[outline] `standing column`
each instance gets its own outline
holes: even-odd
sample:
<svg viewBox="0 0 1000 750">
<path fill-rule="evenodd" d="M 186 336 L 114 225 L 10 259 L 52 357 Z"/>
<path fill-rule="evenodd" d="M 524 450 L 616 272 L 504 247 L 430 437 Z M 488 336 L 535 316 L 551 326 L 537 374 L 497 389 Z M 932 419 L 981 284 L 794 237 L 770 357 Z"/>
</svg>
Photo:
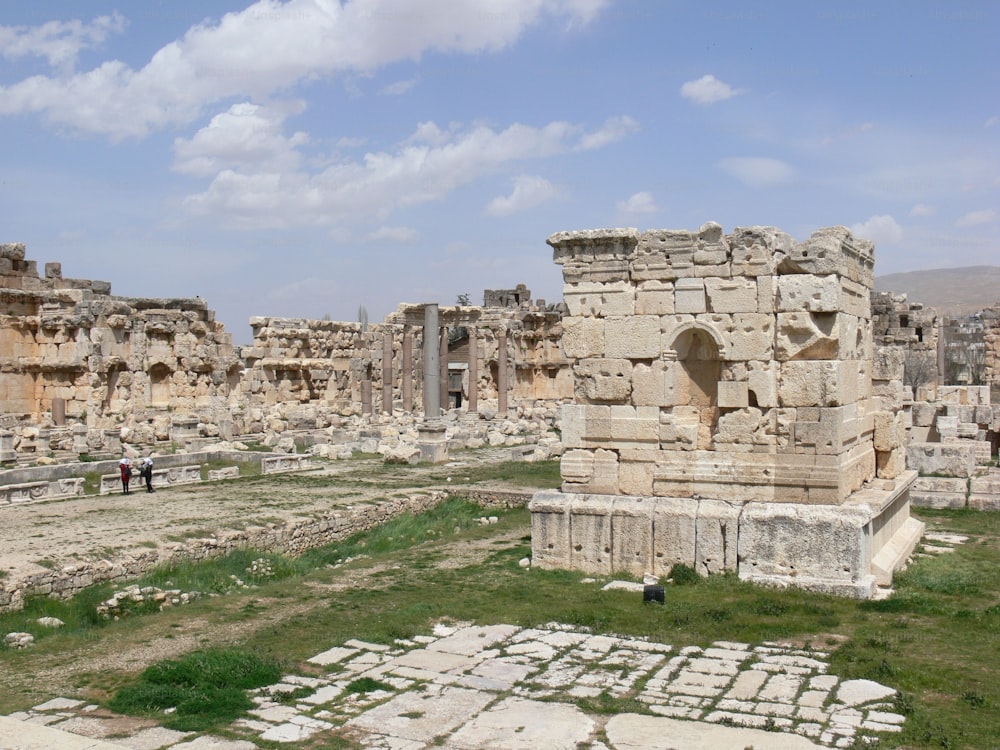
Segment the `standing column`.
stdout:
<svg viewBox="0 0 1000 750">
<path fill-rule="evenodd" d="M 386 326 L 383 331 L 382 344 L 383 342 L 382 363 L 382 413 L 392 414 L 392 404 L 393 382 L 392 374 L 393 370 L 392 365 L 393 333 L 391 327 Z"/>
<path fill-rule="evenodd" d="M 477 414 L 478 410 L 478 353 L 477 334 L 475 328 L 469 328 L 468 337 L 468 392 L 468 412 L 471 414 Z"/>
<path fill-rule="evenodd" d="M 508 408 L 508 396 L 507 392 L 508 386 L 507 361 L 507 334 L 505 328 L 497 332 L 498 358 L 497 386 L 498 392 L 498 417 L 506 417 Z"/>
<path fill-rule="evenodd" d="M 440 358 L 440 350 L 438 344 L 439 319 L 437 303 L 425 304 L 424 313 L 423 346 L 423 396 L 424 420 L 437 419 L 441 415 L 439 382 L 440 372 L 439 364 Z"/>
<path fill-rule="evenodd" d="M 442 413 L 447 412 L 450 405 L 449 398 L 448 342 L 448 331 L 447 327 L 442 327 L 440 334 L 440 378 L 439 382 L 440 392 L 440 401 Z"/>
<path fill-rule="evenodd" d="M 402 370 L 401 374 L 402 380 L 401 386 L 402 392 L 402 404 L 404 412 L 409 413 L 413 412 L 413 367 L 412 334 L 408 328 L 404 328 L 402 347 Z"/>
<path fill-rule="evenodd" d="M 373 408 L 372 383 L 371 378 L 366 369 L 360 385 L 361 389 L 362 416 L 371 416 Z"/>
</svg>

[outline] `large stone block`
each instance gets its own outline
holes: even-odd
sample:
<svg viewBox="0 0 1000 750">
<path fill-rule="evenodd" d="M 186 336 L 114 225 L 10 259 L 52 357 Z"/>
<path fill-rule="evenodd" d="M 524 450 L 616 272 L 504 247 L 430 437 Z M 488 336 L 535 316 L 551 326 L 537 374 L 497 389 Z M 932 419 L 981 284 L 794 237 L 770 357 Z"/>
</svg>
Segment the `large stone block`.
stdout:
<svg viewBox="0 0 1000 750">
<path fill-rule="evenodd" d="M 675 313 L 674 302 L 674 286 L 670 281 L 650 280 L 639 283 L 636 289 L 635 314 L 640 315 L 669 315 Z"/>
<path fill-rule="evenodd" d="M 973 476 L 976 471 L 975 453 L 972 445 L 956 443 L 910 443 L 906 449 L 906 461 L 908 468 L 916 471 L 922 475 L 935 475 L 966 478 Z"/>
<path fill-rule="evenodd" d="M 661 360 L 655 360 L 650 363 L 635 363 L 632 372 L 632 404 L 636 406 L 673 406 L 675 402 L 675 395 L 674 384 L 677 366 L 670 367 L 668 363 Z"/>
<path fill-rule="evenodd" d="M 594 359 L 580 360 L 574 366 L 574 375 L 576 379 L 575 394 L 578 401 L 593 402 L 627 403 L 631 394 L 632 363 L 625 359 Z"/>
<path fill-rule="evenodd" d="M 653 514 L 653 562 L 652 573 L 658 576 L 666 576 L 675 564 L 682 564 L 694 567 L 697 545 L 697 529 L 698 501 L 693 498 L 682 498 L 665 497 L 656 499 Z"/>
<path fill-rule="evenodd" d="M 881 347 L 873 353 L 872 380 L 886 381 L 902 380 L 904 372 L 904 363 L 905 355 L 903 350 L 898 347 Z"/>
<path fill-rule="evenodd" d="M 659 443 L 659 408 L 648 406 L 637 407 L 626 405 L 610 405 L 611 429 L 611 444 L 618 449 L 631 448 L 639 448 Z"/>
<path fill-rule="evenodd" d="M 637 576 L 652 570 L 653 564 L 653 514 L 656 501 L 652 498 L 633 496 L 620 496 L 614 499 L 611 512 L 612 532 L 611 557 L 611 566 L 613 571 L 627 572 Z"/>
<path fill-rule="evenodd" d="M 690 231 L 650 230 L 641 234 L 631 265 L 631 276 L 634 281 L 657 280 L 671 280 L 694 275 L 694 253 L 697 247 L 697 241 Z"/>
<path fill-rule="evenodd" d="M 802 312 L 785 312 L 777 314 L 777 329 L 775 358 L 782 361 L 803 360 L 820 360 L 837 359 L 840 355 L 840 337 L 839 315 L 835 313 Z"/>
<path fill-rule="evenodd" d="M 840 278 L 833 276 L 815 276 L 802 274 L 779 276 L 776 301 L 777 312 L 789 312 L 806 311 L 822 313 L 832 313 L 842 310 Z"/>
<path fill-rule="evenodd" d="M 905 439 L 905 430 L 902 413 L 879 411 L 874 414 L 874 446 L 876 451 L 890 451 L 903 446 Z"/>
<path fill-rule="evenodd" d="M 603 283 L 589 282 L 582 282 L 564 287 L 564 299 L 571 316 L 600 317 L 632 315 L 635 311 L 635 289 L 629 282 L 620 278 L 616 280 Z"/>
<path fill-rule="evenodd" d="M 528 505 L 531 515 L 532 564 L 542 569 L 565 568 L 570 567 L 570 532 L 571 518 L 569 497 L 561 492 L 549 490 L 535 493 Z"/>
<path fill-rule="evenodd" d="M 698 503 L 696 526 L 697 544 L 695 562 L 695 568 L 703 575 L 737 570 L 738 560 L 738 541 L 742 503 L 702 498 Z"/>
<path fill-rule="evenodd" d="M 754 279 L 740 278 L 705 278 L 705 292 L 707 300 L 708 311 L 722 313 L 757 312 L 757 284 Z"/>
<path fill-rule="evenodd" d="M 739 535 L 739 575 L 741 579 L 764 583 L 792 583 L 814 589 L 864 598 L 870 597 L 875 587 L 875 576 L 870 572 L 871 548 L 868 529 L 872 512 L 866 507 L 755 503 L 744 506 Z"/>
<path fill-rule="evenodd" d="M 718 383 L 718 406 L 723 409 L 743 409 L 749 406 L 749 391 L 747 382 L 729 381 L 723 381 Z"/>
<path fill-rule="evenodd" d="M 657 359 L 661 353 L 660 318 L 656 316 L 634 316 L 621 318 L 608 317 L 605 322 L 606 357 L 610 358 L 633 359 Z"/>
<path fill-rule="evenodd" d="M 737 313 L 732 316 L 732 331 L 728 337 L 728 350 L 725 358 L 734 361 L 745 361 L 754 360 L 771 361 L 774 356 L 774 316 L 760 313 Z"/>
<path fill-rule="evenodd" d="M 910 501 L 912 505 L 920 507 L 961 509 L 966 507 L 969 490 L 969 482 L 968 478 L 946 477 L 934 477 L 920 476 L 914 482 L 910 491 Z"/>
<path fill-rule="evenodd" d="M 733 274 L 751 277 L 775 274 L 778 261 L 788 253 L 794 244 L 794 240 L 788 235 L 773 227 L 755 226 L 751 227 L 736 227 L 730 237 Z"/>
<path fill-rule="evenodd" d="M 605 350 L 605 328 L 604 321 L 598 318 L 588 317 L 564 317 L 562 321 L 563 334 L 561 340 L 562 349 L 566 357 L 570 359 L 580 359 L 600 357 L 604 356 Z"/>
<path fill-rule="evenodd" d="M 613 572 L 611 555 L 613 543 L 611 513 L 614 501 L 614 497 L 583 495 L 577 495 L 570 498 L 572 521 L 570 527 L 570 568 L 596 574 L 609 574 Z"/>
<path fill-rule="evenodd" d="M 632 450 L 626 449 L 621 451 L 619 463 L 619 488 L 622 493 L 628 495 L 653 496 L 653 471 L 655 467 L 656 450 Z"/>
<path fill-rule="evenodd" d="M 705 292 L 705 280 L 698 278 L 681 278 L 674 283 L 675 297 L 675 312 L 679 314 L 698 314 L 707 312 L 707 300 Z"/>
<path fill-rule="evenodd" d="M 778 405 L 777 378 L 778 365 L 771 362 L 754 361 L 748 363 L 748 389 L 755 405 L 764 408 L 774 407 Z"/>
</svg>

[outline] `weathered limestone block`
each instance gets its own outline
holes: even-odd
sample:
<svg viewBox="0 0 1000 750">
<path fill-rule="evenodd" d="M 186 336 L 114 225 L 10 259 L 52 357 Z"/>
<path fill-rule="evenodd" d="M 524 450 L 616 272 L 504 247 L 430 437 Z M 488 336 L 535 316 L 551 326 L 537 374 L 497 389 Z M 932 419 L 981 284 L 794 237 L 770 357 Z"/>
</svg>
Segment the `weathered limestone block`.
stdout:
<svg viewBox="0 0 1000 750">
<path fill-rule="evenodd" d="M 565 493 L 554 491 L 542 491 L 535 494 L 528 506 L 531 513 L 532 565 L 541 569 L 568 568 L 570 564 L 570 532 L 571 518 L 570 511 L 571 503 Z"/>
<path fill-rule="evenodd" d="M 910 490 L 910 501 L 912 505 L 923 507 L 960 509 L 966 507 L 969 493 L 969 482 L 968 478 L 948 477 L 931 477 L 921 476 L 916 479 Z"/>
<path fill-rule="evenodd" d="M 655 360 L 651 363 L 635 363 L 632 372 L 632 404 L 636 406 L 673 406 L 675 402 L 675 385 L 676 367 L 671 367 L 665 362 L 661 360 Z"/>
<path fill-rule="evenodd" d="M 618 494 L 618 453 L 602 449 L 587 451 L 578 449 L 564 452 L 560 464 L 563 481 L 562 488 L 564 492 L 578 492 L 612 494 Z"/>
<path fill-rule="evenodd" d="M 757 277 L 757 305 L 756 312 L 772 315 L 775 313 L 775 306 L 777 290 L 777 276 L 767 275 Z"/>
<path fill-rule="evenodd" d="M 840 226 L 820 229 L 803 243 L 793 245 L 779 267 L 779 272 L 813 274 L 819 276 L 836 274 L 869 288 L 874 288 L 874 246 L 870 241 L 854 237 L 846 227 Z"/>
<path fill-rule="evenodd" d="M 619 490 L 625 495 L 653 496 L 653 473 L 658 450 L 647 448 L 641 449 L 624 449 L 620 451 L 619 468 Z"/>
<path fill-rule="evenodd" d="M 651 230 L 641 233 L 631 265 L 631 276 L 634 281 L 656 280 L 671 280 L 693 275 L 694 258 L 697 242 L 693 234 L 689 231 Z"/>
<path fill-rule="evenodd" d="M 750 227 L 736 227 L 730 236 L 733 275 L 741 275 L 750 277 L 775 274 L 778 264 L 791 250 L 795 243 L 790 236 L 773 227 L 754 226 Z"/>
<path fill-rule="evenodd" d="M 840 354 L 840 335 L 839 315 L 835 313 L 820 313 L 803 311 L 778 313 L 775 358 L 782 361 L 803 360 L 819 360 L 836 359 Z"/>
<path fill-rule="evenodd" d="M 759 408 L 744 408 L 733 412 L 725 413 L 719 416 L 715 438 L 716 450 L 738 450 L 742 448 L 748 450 L 751 445 L 764 445 L 768 443 L 768 428 L 770 424 Z"/>
<path fill-rule="evenodd" d="M 728 338 L 728 348 L 725 358 L 731 361 L 741 361 L 758 360 L 769 361 L 773 359 L 774 349 L 774 316 L 760 313 L 737 313 L 732 316 L 732 330 Z"/>
<path fill-rule="evenodd" d="M 739 535 L 739 575 L 741 579 L 763 583 L 794 582 L 812 589 L 869 599 L 875 587 L 875 576 L 868 572 L 872 551 L 866 529 L 871 519 L 871 512 L 865 507 L 759 503 L 753 502 L 744 506 Z"/>
<path fill-rule="evenodd" d="M 654 359 L 659 357 L 661 353 L 660 320 L 659 316 L 633 316 L 624 318 L 608 317 L 605 321 L 605 335 L 606 349 L 605 356 L 612 359 Z"/>
<path fill-rule="evenodd" d="M 564 282 L 571 284 L 583 281 L 613 281 L 628 277 L 629 262 L 639 241 L 639 232 L 635 229 L 603 229 L 554 233 L 546 242 L 554 249 L 554 263 L 563 266 Z"/>
<path fill-rule="evenodd" d="M 781 406 L 835 406 L 841 403 L 839 397 L 840 385 L 837 380 L 838 370 L 837 361 L 796 361 L 782 363 L 780 367 L 779 398 Z"/>
<path fill-rule="evenodd" d="M 627 403 L 631 395 L 632 383 L 632 363 L 625 359 L 595 359 L 579 360 L 573 367 L 576 383 L 575 391 L 577 400 L 585 402 L 604 402 Z"/>
<path fill-rule="evenodd" d="M 776 301 L 777 312 L 790 312 L 805 311 L 821 313 L 834 313 L 842 310 L 840 280 L 835 276 L 817 276 L 797 274 L 779 276 Z"/>
<path fill-rule="evenodd" d="M 718 382 L 718 406 L 723 409 L 743 409 L 749 406 L 749 391 L 747 382 L 727 381 Z"/>
<path fill-rule="evenodd" d="M 895 479 L 901 475 L 906 470 L 905 453 L 905 448 L 901 446 L 888 451 L 876 451 L 876 473 L 879 478 L 884 479 Z"/>
<path fill-rule="evenodd" d="M 702 498 L 698 502 L 696 524 L 697 547 L 694 567 L 703 575 L 737 570 L 739 529 L 742 503 Z"/>
<path fill-rule="evenodd" d="M 590 317 L 565 317 L 562 321 L 563 335 L 561 341 L 562 348 L 566 357 L 572 359 L 584 359 L 604 356 L 605 350 L 605 324 L 602 319 Z"/>
<path fill-rule="evenodd" d="M 656 499 L 653 514 L 653 557 L 652 574 L 659 576 L 667 575 L 675 564 L 693 565 L 696 558 L 698 501 L 692 498 L 661 497 Z"/>
<path fill-rule="evenodd" d="M 653 514 L 656 500 L 652 498 L 635 496 L 620 496 L 613 499 L 611 511 L 611 521 L 613 542 L 611 546 L 611 567 L 613 571 L 621 571 L 639 575 L 651 571 L 653 566 Z"/>
<path fill-rule="evenodd" d="M 615 498 L 605 495 L 574 495 L 571 499 L 570 551 L 569 568 L 595 574 L 609 574 L 613 572 L 612 563 L 612 512 Z"/>
<path fill-rule="evenodd" d="M 899 347 L 881 347 L 874 352 L 872 360 L 872 376 L 873 380 L 885 381 L 902 380 L 904 369 L 904 350 Z"/>
<path fill-rule="evenodd" d="M 611 431 L 611 445 L 621 449 L 628 448 L 640 448 L 646 446 L 659 444 L 659 408 L 648 406 L 637 407 L 624 405 L 610 405 Z"/>
<path fill-rule="evenodd" d="M 990 469 L 987 474 L 975 477 L 970 480 L 969 507 L 980 510 L 1000 510 L 1000 470 Z"/>
<path fill-rule="evenodd" d="M 876 451 L 891 451 L 904 445 L 905 439 L 905 429 L 902 412 L 895 412 L 878 411 L 874 415 L 874 446 Z"/>
<path fill-rule="evenodd" d="M 747 378 L 749 393 L 752 398 L 751 403 L 762 408 L 774 407 L 778 405 L 777 376 L 778 365 L 771 362 L 752 361 L 747 364 L 748 370 Z"/>
<path fill-rule="evenodd" d="M 674 303 L 674 286 L 672 282 L 655 279 L 641 282 L 637 286 L 635 296 L 635 315 L 670 315 L 675 312 Z"/>
<path fill-rule="evenodd" d="M 742 278 L 705 278 L 705 292 L 707 300 L 708 311 L 720 313 L 755 312 L 757 308 L 757 284 L 754 279 Z"/>
<path fill-rule="evenodd" d="M 564 299 L 571 316 L 597 317 L 620 316 L 629 316 L 635 314 L 635 289 L 628 281 L 620 279 L 603 283 L 583 282 L 564 288 Z"/>
<path fill-rule="evenodd" d="M 908 467 L 922 475 L 937 475 L 966 478 L 974 476 L 976 469 L 974 446 L 960 443 L 910 443 L 906 450 L 906 462 Z"/>
<path fill-rule="evenodd" d="M 946 416 L 938 416 L 935 422 L 936 427 L 940 436 L 944 440 L 958 437 L 958 431 L 959 421 L 958 417 Z"/>
<path fill-rule="evenodd" d="M 698 444 L 698 435 L 701 425 L 699 408 L 691 406 L 676 406 L 671 409 L 661 411 L 659 437 L 662 448 L 673 450 L 694 450 Z"/>
<path fill-rule="evenodd" d="M 680 278 L 674 284 L 674 293 L 675 299 L 674 304 L 675 312 L 679 314 L 700 314 L 708 311 L 705 289 L 705 280 L 700 278 Z"/>
</svg>

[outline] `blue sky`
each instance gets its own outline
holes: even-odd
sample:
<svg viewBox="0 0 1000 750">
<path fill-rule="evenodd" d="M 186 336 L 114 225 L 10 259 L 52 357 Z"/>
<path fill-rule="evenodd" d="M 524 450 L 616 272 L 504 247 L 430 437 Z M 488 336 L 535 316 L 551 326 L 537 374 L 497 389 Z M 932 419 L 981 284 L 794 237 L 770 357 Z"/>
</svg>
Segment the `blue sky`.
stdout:
<svg viewBox="0 0 1000 750">
<path fill-rule="evenodd" d="M 803 240 L 820 227 L 843 224 L 876 241 L 876 273 L 1000 263 L 1000 4 L 993 2 L 707 2 L 613 0 L 228 0 L 36 1 L 0 5 L 0 242 L 26 242 L 30 259 L 62 262 L 64 276 L 109 280 L 119 296 L 204 297 L 240 344 L 250 340 L 250 315 L 355 319 L 360 305 L 377 321 L 403 301 L 453 303 L 459 293 L 481 302 L 483 289 L 527 284 L 537 298 L 560 299 L 561 275 L 544 240 L 556 231 L 614 226 L 693 229 L 712 219 L 725 227 L 772 224 Z"/>
</svg>

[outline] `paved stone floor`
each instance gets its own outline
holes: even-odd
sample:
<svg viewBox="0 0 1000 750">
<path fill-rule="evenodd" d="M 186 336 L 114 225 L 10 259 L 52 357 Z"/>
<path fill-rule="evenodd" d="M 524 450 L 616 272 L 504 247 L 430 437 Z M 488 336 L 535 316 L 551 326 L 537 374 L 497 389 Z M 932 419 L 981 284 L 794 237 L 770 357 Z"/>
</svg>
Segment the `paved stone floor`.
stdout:
<svg viewBox="0 0 1000 750">
<path fill-rule="evenodd" d="M 716 642 L 706 649 L 594 634 L 570 626 L 551 624 L 544 627 L 438 625 L 433 635 L 395 643 L 394 647 L 352 640 L 313 656 L 309 661 L 327 671 L 322 677 L 287 674 L 280 683 L 255 691 L 253 715 L 229 727 L 241 740 L 189 735 L 149 725 L 123 737 L 122 719 L 81 701 L 57 699 L 0 721 L 0 750 L 28 750 L 46 747 L 95 750 L 122 747 L 138 750 L 253 750 L 256 739 L 320 748 L 324 733 L 338 732 L 373 750 L 414 750 L 429 748 L 520 750 L 637 750 L 641 748 L 786 748 L 845 747 L 880 732 L 900 732 L 905 718 L 893 710 L 894 689 L 868 680 L 843 680 L 828 672 L 827 654 L 767 644 Z M 603 697 L 634 699 L 650 713 L 586 713 L 576 700 L 600 701 Z M 69 732 L 59 744 L 46 744 L 41 732 Z M 353 682 L 366 677 L 368 692 L 357 692 Z"/>
</svg>

